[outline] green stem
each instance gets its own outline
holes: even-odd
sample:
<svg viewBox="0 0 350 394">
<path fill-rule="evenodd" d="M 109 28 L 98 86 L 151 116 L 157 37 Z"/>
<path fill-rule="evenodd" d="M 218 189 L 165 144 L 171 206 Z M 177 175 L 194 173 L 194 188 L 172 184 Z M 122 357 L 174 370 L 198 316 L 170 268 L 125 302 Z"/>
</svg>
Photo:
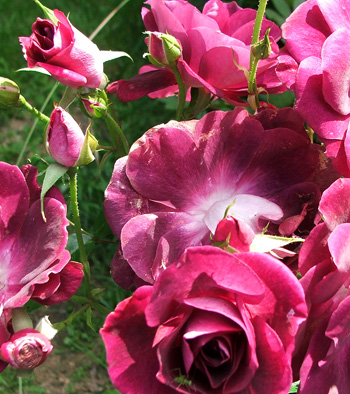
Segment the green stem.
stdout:
<svg viewBox="0 0 350 394">
<path fill-rule="evenodd" d="M 261 28 L 263 19 L 265 12 L 268 0 L 260 0 L 254 25 L 252 39 L 251 44 L 252 46 L 256 44 L 259 41 Z M 252 52 L 251 51 L 250 60 L 250 68 L 251 70 L 254 60 L 254 56 Z"/>
<path fill-rule="evenodd" d="M 94 301 L 91 303 L 91 307 L 96 310 L 107 315 L 113 311 L 108 308 L 99 303 L 99 302 Z"/>
<path fill-rule="evenodd" d="M 178 86 L 179 90 L 178 101 L 178 105 L 176 113 L 176 120 L 181 122 L 182 118 L 184 109 L 186 101 L 186 96 L 187 90 L 184 84 L 180 73 L 178 70 L 177 66 L 175 66 L 170 68 L 173 72 L 175 76 Z"/>
<path fill-rule="evenodd" d="M 79 249 L 81 262 L 83 265 L 84 273 L 86 284 L 86 293 L 88 299 L 91 293 L 90 286 L 90 278 L 91 276 L 89 263 L 83 240 L 82 228 L 81 225 L 78 205 L 77 190 L 77 169 L 72 167 L 68 172 L 70 180 L 70 187 L 71 207 L 77 240 Z"/>
<path fill-rule="evenodd" d="M 111 137 L 113 146 L 117 149 L 119 148 L 119 143 L 118 139 L 120 139 L 123 148 L 123 152 L 128 155 L 129 149 L 129 145 L 127 140 L 122 130 L 119 125 L 109 113 L 107 111 L 107 113 L 104 117 L 106 123 Z"/>
<path fill-rule="evenodd" d="M 259 59 L 254 58 L 253 64 L 251 68 L 250 75 L 248 82 L 248 91 L 250 95 L 254 97 L 254 103 L 250 102 L 250 104 L 252 107 L 254 111 L 260 106 L 259 97 L 256 81 L 256 74 L 259 61 Z"/>
<path fill-rule="evenodd" d="M 29 103 L 26 100 L 21 94 L 19 100 L 21 104 L 21 105 L 25 108 L 40 120 L 46 123 L 49 123 L 50 119 L 50 118 L 45 115 L 40 111 L 38 110 Z"/>
<path fill-rule="evenodd" d="M 257 44 L 259 40 L 262 23 L 266 8 L 268 0 L 260 0 L 258 9 L 254 25 L 253 34 L 251 44 L 250 63 L 248 83 L 248 91 L 250 95 L 255 95 L 255 102 L 259 107 L 258 95 L 256 83 L 256 76 L 257 68 L 259 60 L 255 58 L 252 49 L 253 45 Z"/>
<path fill-rule="evenodd" d="M 96 149 L 97 150 L 112 151 L 115 149 L 112 146 L 98 145 Z"/>
<path fill-rule="evenodd" d="M 84 297 L 73 295 L 70 300 L 81 304 L 88 304 L 94 309 L 107 315 L 108 314 L 111 312 L 112 312 L 112 310 L 106 307 L 99 302 L 98 301 L 90 300 L 85 297 Z"/>
<path fill-rule="evenodd" d="M 71 313 L 68 318 L 67 320 L 53 324 L 53 326 L 56 330 L 60 331 L 64 329 L 77 317 L 83 314 L 90 306 L 89 304 L 85 304 L 83 307 L 76 312 Z"/>
<path fill-rule="evenodd" d="M 114 9 L 110 12 L 107 16 L 98 26 L 89 37 L 90 40 L 93 40 L 97 35 L 104 27 L 119 11 L 123 6 L 127 4 L 130 0 L 124 0 Z"/>
<path fill-rule="evenodd" d="M 25 150 L 26 150 L 30 140 L 36 127 L 38 122 L 38 118 L 36 118 L 31 128 L 23 145 L 20 153 L 17 160 L 16 165 L 19 166 L 22 160 Z M 40 110 L 41 114 L 44 111 L 50 100 L 57 88 L 59 84 L 57 81 L 46 98 L 45 101 L 41 107 Z"/>
</svg>

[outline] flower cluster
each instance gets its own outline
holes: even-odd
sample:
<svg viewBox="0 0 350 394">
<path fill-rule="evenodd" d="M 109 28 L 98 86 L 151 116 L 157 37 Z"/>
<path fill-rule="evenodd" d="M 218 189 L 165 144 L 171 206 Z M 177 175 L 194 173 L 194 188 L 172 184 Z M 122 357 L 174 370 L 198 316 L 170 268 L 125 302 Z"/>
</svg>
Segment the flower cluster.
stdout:
<svg viewBox="0 0 350 394">
<path fill-rule="evenodd" d="M 93 327 L 92 312 L 104 312 L 105 323 L 99 331 L 105 346 L 109 375 L 114 386 L 123 394 L 288 394 L 293 383 L 301 394 L 350 393 L 350 223 L 349 62 L 346 55 L 349 42 L 350 0 L 306 0 L 292 12 L 280 28 L 264 16 L 267 0 L 260 0 L 258 10 L 243 8 L 234 1 L 208 0 L 201 11 L 186 0 L 147 0 L 141 12 L 145 28 L 147 51 L 143 56 L 152 64 L 142 66 L 137 76 L 108 83 L 102 62 L 127 55 L 123 52 L 102 52 L 92 41 L 75 28 L 61 11 L 47 9 L 36 0 L 47 17 L 34 22 L 31 37 L 19 37 L 29 69 L 45 71 L 68 88 L 48 117 L 26 102 L 16 82 L 0 77 L 0 109 L 22 106 L 45 123 L 45 145 L 49 160 L 41 186 L 37 183 L 38 169 L 30 164 L 20 167 L 0 161 L 0 372 L 9 364 L 20 370 L 33 369 L 46 360 L 53 347 L 50 341 L 55 333 L 85 312 L 88 326 Z M 100 171 L 113 154 L 115 162 L 105 194 L 102 214 L 118 244 L 110 265 L 111 276 L 118 285 L 133 294 L 119 302 L 113 312 L 102 299 L 103 289 L 95 288 L 85 241 L 111 243 L 82 228 L 78 206 L 77 171 L 96 160 Z M 175 118 L 146 130 L 130 147 L 108 95 L 124 103 L 148 95 L 151 99 L 177 95 L 178 104 Z M 46 317 L 34 328 L 25 306 L 30 302 L 50 306 L 70 299 L 78 290 L 84 279 L 84 294 L 73 297 L 82 306 L 64 321 L 51 326 Z M 288 91 L 295 93 L 295 107 L 274 106 L 269 95 Z M 108 144 L 100 144 L 92 134 L 93 125 L 104 120 L 110 136 Z M 68 211 L 63 194 L 55 185 L 63 177 L 69 181 L 71 207 Z M 79 249 L 81 263 L 70 260 L 67 228 L 70 223 L 71 250 Z M 81 108 L 79 117 L 69 108 L 76 100 Z M 89 123 L 84 133 L 81 127 L 85 115 Z M 100 141 L 106 136 L 96 127 Z"/>
<path fill-rule="evenodd" d="M 168 0 L 149 0 L 145 3 L 151 7 L 142 9 L 142 17 L 147 31 L 151 32 L 150 42 L 157 33 L 167 33 L 173 36 L 177 41 L 182 50 L 177 63 L 183 82 L 189 87 L 201 88 L 214 95 L 234 104 L 242 104 L 241 96 L 246 96 L 248 88 L 245 72 L 249 69 L 251 36 L 256 13 L 253 9 L 243 9 L 234 2 L 228 4 L 218 0 L 210 0 L 204 6 L 202 13 L 185 0 L 172 1 Z M 151 97 L 165 97 L 175 94 L 178 90 L 177 82 L 173 70 L 169 69 L 169 65 L 162 67 L 156 66 L 145 66 L 140 69 L 139 75 L 127 81 L 123 80 L 112 83 L 108 88 L 109 93 L 116 93 L 120 101 L 129 101 L 137 99 L 147 94 Z M 278 47 L 277 42 L 282 35 L 277 25 L 265 19 L 263 22 L 260 36 L 263 37 L 266 31 L 270 29 L 269 38 L 272 49 L 271 55 L 260 62 L 256 78 L 260 87 L 272 93 L 282 93 L 285 89 L 276 74 Z M 156 55 L 156 49 L 149 45 L 150 56 Z"/>
</svg>

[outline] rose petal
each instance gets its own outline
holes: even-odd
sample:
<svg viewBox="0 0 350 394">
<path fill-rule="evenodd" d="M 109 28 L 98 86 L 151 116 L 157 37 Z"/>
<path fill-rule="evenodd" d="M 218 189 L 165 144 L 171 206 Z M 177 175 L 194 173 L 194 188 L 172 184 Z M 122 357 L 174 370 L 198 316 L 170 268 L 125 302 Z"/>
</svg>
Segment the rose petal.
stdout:
<svg viewBox="0 0 350 394">
<path fill-rule="evenodd" d="M 156 329 L 147 326 L 144 315 L 144 309 L 148 304 L 152 290 L 151 286 L 144 286 L 136 290 L 132 297 L 121 302 L 117 307 L 115 311 L 108 315 L 103 327 L 100 331 L 101 335 L 106 347 L 108 368 L 108 372 L 112 382 L 119 391 L 126 392 L 130 392 L 142 394 L 148 394 L 151 392 L 157 394 L 175 394 L 176 390 L 162 384 L 156 379 L 156 375 L 159 368 L 156 352 L 152 350 L 152 344 Z M 139 334 L 142 329 L 142 335 Z"/>
<path fill-rule="evenodd" d="M 350 60 L 343 54 L 350 51 L 350 34 L 347 29 L 344 27 L 331 34 L 326 40 L 322 49 L 322 88 L 323 96 L 327 103 L 337 112 L 343 115 L 349 115 L 350 111 L 350 99 L 349 95 L 350 73 Z M 350 28 L 350 22 L 348 21 L 349 26 Z"/>
</svg>

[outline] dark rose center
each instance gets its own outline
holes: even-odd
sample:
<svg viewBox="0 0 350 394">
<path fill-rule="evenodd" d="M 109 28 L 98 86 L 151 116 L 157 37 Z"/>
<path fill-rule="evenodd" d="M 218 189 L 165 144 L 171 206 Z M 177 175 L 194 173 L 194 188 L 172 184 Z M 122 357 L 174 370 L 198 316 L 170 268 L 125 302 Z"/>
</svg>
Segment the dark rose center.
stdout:
<svg viewBox="0 0 350 394">
<path fill-rule="evenodd" d="M 36 22 L 33 27 L 33 31 L 38 42 L 42 50 L 50 50 L 54 45 L 55 26 L 51 21 L 47 21 L 43 20 L 45 21 Z"/>
<path fill-rule="evenodd" d="M 200 382 L 199 386 L 206 390 L 216 389 L 223 385 L 227 379 L 231 379 L 235 375 L 239 376 L 242 371 L 245 367 L 247 354 L 247 339 L 244 331 L 238 331 L 228 334 L 227 333 L 206 339 L 205 336 L 199 337 L 193 341 L 188 341 L 193 352 L 194 362 L 190 371 L 190 376 L 193 376 L 193 381 L 197 384 Z"/>
<path fill-rule="evenodd" d="M 221 342 L 223 341 L 217 340 L 211 340 L 201 348 L 201 355 L 206 362 L 208 366 L 216 367 L 221 365 L 230 359 L 230 352 L 226 345 Z"/>
<path fill-rule="evenodd" d="M 27 343 L 22 345 L 18 350 L 18 347 L 15 351 L 15 357 L 14 357 L 19 368 L 26 369 L 30 369 L 34 368 L 40 363 L 42 355 L 42 351 L 41 346 L 33 344 L 29 344 Z"/>
</svg>

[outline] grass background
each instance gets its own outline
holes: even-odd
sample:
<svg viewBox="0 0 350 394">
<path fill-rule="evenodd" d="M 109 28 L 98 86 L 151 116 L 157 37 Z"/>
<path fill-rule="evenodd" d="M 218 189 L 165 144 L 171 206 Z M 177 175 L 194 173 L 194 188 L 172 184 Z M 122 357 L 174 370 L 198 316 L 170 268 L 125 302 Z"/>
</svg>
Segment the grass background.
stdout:
<svg viewBox="0 0 350 394">
<path fill-rule="evenodd" d="M 84 316 L 75 319 L 71 325 L 57 336 L 53 355 L 30 377 L 22 380 L 23 392 L 28 394 L 41 393 L 53 394 L 58 393 L 118 393 L 111 384 L 107 375 L 104 348 L 97 330 L 103 325 L 104 317 L 96 313 L 92 320 L 96 330 L 88 328 Z M 35 107 L 40 108 L 55 82 L 52 78 L 36 73 L 15 71 L 26 66 L 18 40 L 18 36 L 30 36 L 32 24 L 38 16 L 42 17 L 40 9 L 30 0 L 12 0 L 11 2 L 0 1 L 1 28 L 0 33 L 0 75 L 16 81 L 20 87 L 22 95 Z M 133 62 L 126 58 L 121 58 L 105 64 L 105 72 L 111 81 L 129 78 L 136 74 L 140 66 L 147 63 L 142 56 L 146 49 L 143 34 L 144 28 L 140 14 L 143 0 L 130 0 L 93 40 L 101 50 L 116 50 L 128 52 L 134 60 Z M 102 208 L 104 197 L 104 191 L 109 181 L 116 157 L 110 156 L 107 161 L 100 175 L 95 162 L 79 171 L 79 193 L 82 227 L 101 238 L 116 242 L 105 221 Z M 146 97 L 131 103 L 120 103 L 112 97 L 114 108 L 130 143 L 134 141 L 152 126 L 169 120 L 174 117 L 176 106 L 176 98 L 172 98 L 154 101 Z M 58 8 L 67 15 L 74 26 L 88 36 L 100 23 L 121 2 L 109 0 L 45 0 L 44 5 L 52 9 Z M 114 283 L 109 274 L 109 265 L 116 247 L 113 243 L 95 243 L 88 241 L 86 245 L 89 253 L 94 286 L 105 288 L 100 302 L 112 310 L 119 301 L 129 295 Z M 0 160 L 15 164 L 34 119 L 22 109 L 0 110 L 0 127 L 2 142 L 0 149 Z M 42 159 L 49 160 L 43 145 L 43 125 L 38 125 L 24 155 L 23 165 L 28 159 L 42 171 L 46 166 Z M 285 18 L 301 1 L 297 0 L 270 0 L 268 15 L 278 23 L 282 23 Z M 54 322 L 64 320 L 73 309 L 72 304 L 68 302 L 54 307 L 40 308 L 34 312 L 34 316 L 39 317 L 45 314 L 51 315 Z M 14 370 L 9 367 L 0 375 L 0 393 L 18 393 L 18 381 Z M 103 121 L 97 120 L 92 123 L 93 132 L 102 144 L 108 144 L 108 135 Z M 53 102 L 59 102 L 65 87 L 59 86 L 45 112 L 49 116 L 53 108 Z M 237 3 L 243 7 L 257 8 L 258 0 L 241 0 Z M 281 106 L 292 103 L 292 96 L 286 95 L 278 98 L 275 104 Z M 63 179 L 58 185 L 68 201 L 68 181 Z M 79 260 L 73 238 L 69 242 L 73 258 Z M 78 106 L 73 104 L 69 111 L 79 118 L 80 112 Z M 201 10 L 205 0 L 190 0 Z M 222 109 L 231 109 L 227 105 L 220 103 Z M 69 365 L 69 369 L 64 369 L 61 365 Z"/>
</svg>

